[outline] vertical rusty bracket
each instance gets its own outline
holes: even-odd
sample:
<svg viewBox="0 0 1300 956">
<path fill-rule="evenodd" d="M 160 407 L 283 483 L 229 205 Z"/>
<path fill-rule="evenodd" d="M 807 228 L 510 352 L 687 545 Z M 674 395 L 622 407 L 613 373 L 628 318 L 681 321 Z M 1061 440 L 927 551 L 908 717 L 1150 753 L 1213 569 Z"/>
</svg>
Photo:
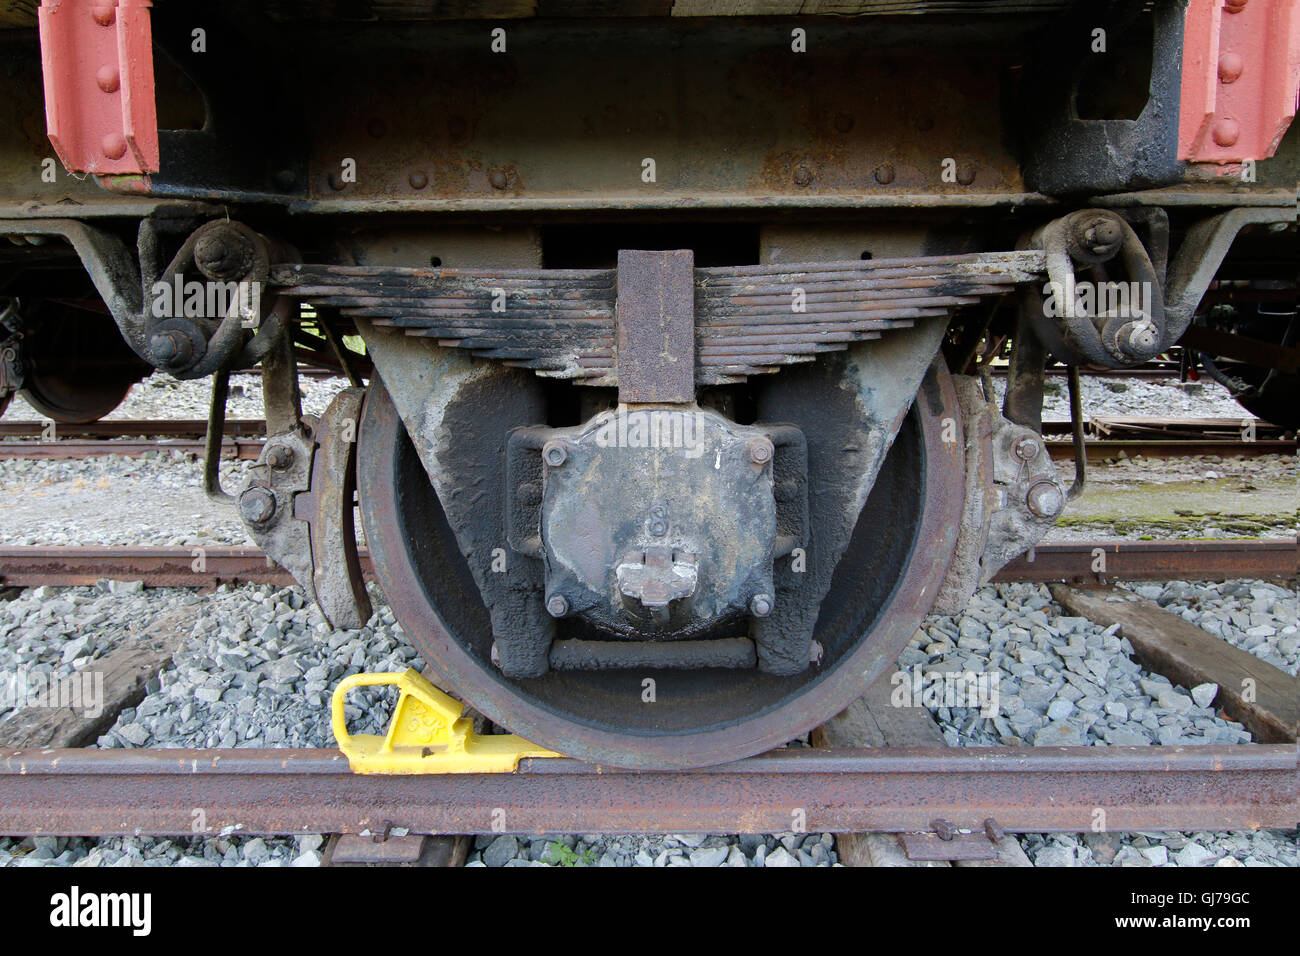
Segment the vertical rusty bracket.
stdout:
<svg viewBox="0 0 1300 956">
<path fill-rule="evenodd" d="M 693 403 L 695 394 L 694 256 L 692 250 L 656 251 L 620 250 L 618 255 L 616 325 L 619 403 Z"/>
<path fill-rule="evenodd" d="M 105 175 L 155 173 L 160 169 L 159 141 L 156 114 L 149 0 L 43 0 L 38 12 L 48 136 L 60 160 L 69 171 Z"/>
</svg>

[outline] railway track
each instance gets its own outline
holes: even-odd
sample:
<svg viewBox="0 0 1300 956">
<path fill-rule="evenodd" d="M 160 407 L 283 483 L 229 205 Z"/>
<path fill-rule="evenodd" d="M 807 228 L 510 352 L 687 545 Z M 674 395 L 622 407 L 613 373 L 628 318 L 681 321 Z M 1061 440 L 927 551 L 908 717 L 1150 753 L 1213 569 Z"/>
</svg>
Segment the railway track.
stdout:
<svg viewBox="0 0 1300 956">
<path fill-rule="evenodd" d="M 1087 460 L 1100 461 L 1122 457 L 1175 458 L 1199 456 L 1248 457 L 1296 453 L 1296 441 L 1283 436 L 1280 430 L 1260 421 L 1250 435 L 1243 437 L 1240 419 L 1167 419 L 1107 417 L 1090 419 Z M 0 422 L 0 459 L 75 459 L 113 455 L 133 457 L 170 452 L 202 456 L 206 423 L 201 420 L 98 421 L 86 425 L 56 425 L 54 439 L 49 437 L 49 423 L 30 421 Z M 263 449 L 264 421 L 247 419 L 225 422 L 222 456 L 254 461 Z M 1074 460 L 1069 421 L 1048 421 L 1042 426 L 1051 457 L 1063 461 Z"/>
<path fill-rule="evenodd" d="M 1224 579 L 1238 577 L 1289 579 L 1297 574 L 1297 541 L 1293 538 L 1246 540 L 1090 541 L 1047 543 L 1008 564 L 993 580 L 999 582 L 1104 582 L 1110 580 Z M 221 584 L 256 583 L 289 586 L 294 580 L 256 547 L 230 546 L 199 548 L 169 547 L 82 547 L 0 546 L 0 586 L 14 587 L 55 586 L 86 586 L 105 579 L 141 581 L 148 587 L 214 587 Z M 370 558 L 363 548 L 361 555 L 363 572 L 370 577 Z"/>
</svg>

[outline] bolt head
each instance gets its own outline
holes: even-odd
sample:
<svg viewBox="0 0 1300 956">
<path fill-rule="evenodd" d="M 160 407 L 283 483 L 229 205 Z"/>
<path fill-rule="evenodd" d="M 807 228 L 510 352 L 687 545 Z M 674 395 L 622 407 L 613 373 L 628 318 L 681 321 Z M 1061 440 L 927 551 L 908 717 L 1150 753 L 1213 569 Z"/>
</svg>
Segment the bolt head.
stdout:
<svg viewBox="0 0 1300 956">
<path fill-rule="evenodd" d="M 1030 511 L 1040 517 L 1056 517 L 1063 509 L 1065 502 L 1064 497 L 1058 485 L 1050 480 L 1042 480 L 1034 484 L 1029 490 L 1026 501 Z"/>
<path fill-rule="evenodd" d="M 267 461 L 272 468 L 278 470 L 284 470 L 290 467 L 294 460 L 294 450 L 290 447 L 282 444 L 273 446 L 268 450 L 267 457 Z"/>
<path fill-rule="evenodd" d="M 92 5 L 91 11 L 94 21 L 102 26 L 108 26 L 114 24 L 115 18 L 116 6 L 114 2 L 107 2 L 107 0 L 101 0 Z"/>
<path fill-rule="evenodd" d="M 1041 446 L 1036 438 L 1025 437 L 1017 441 L 1014 447 L 1014 452 L 1016 456 L 1022 460 L 1027 461 L 1031 460 L 1037 456 Z"/>
<path fill-rule="evenodd" d="M 561 618 L 568 614 L 570 606 L 568 601 L 563 595 L 555 594 L 548 598 L 546 605 L 547 611 L 552 617 Z"/>
<path fill-rule="evenodd" d="M 749 455 L 752 463 L 760 465 L 765 464 L 772 459 L 774 449 L 770 440 L 766 438 L 756 438 L 749 443 Z"/>
<path fill-rule="evenodd" d="M 1244 59 L 1240 54 L 1229 51 L 1221 54 L 1218 65 L 1218 72 L 1220 80 L 1225 84 L 1233 82 L 1240 78 L 1244 70 Z"/>
<path fill-rule="evenodd" d="M 562 466 L 567 459 L 568 455 L 568 451 L 562 443 L 554 441 L 549 441 L 544 445 L 542 454 L 545 464 L 552 468 Z"/>
<path fill-rule="evenodd" d="M 794 182 L 800 186 L 806 186 L 810 185 L 814 177 L 812 170 L 807 166 L 801 164 L 795 168 L 793 175 Z"/>
<path fill-rule="evenodd" d="M 120 85 L 120 73 L 116 66 L 109 64 L 104 64 L 96 71 L 96 83 L 104 93 L 112 93 L 117 91 Z"/>
<path fill-rule="evenodd" d="M 425 188 L 428 184 L 428 177 L 426 173 L 417 170 L 411 173 L 409 177 L 409 183 L 412 188 L 419 189 Z"/>
<path fill-rule="evenodd" d="M 766 594 L 758 594 L 751 598 L 749 605 L 749 609 L 751 614 L 756 617 L 765 617 L 770 614 L 773 608 L 773 601 L 771 596 Z"/>
<path fill-rule="evenodd" d="M 493 188 L 501 190 L 506 188 L 508 184 L 508 175 L 504 170 L 498 169 L 493 169 L 489 175 L 489 180 L 490 184 Z"/>
<path fill-rule="evenodd" d="M 104 155 L 110 159 L 116 160 L 124 156 L 127 150 L 127 143 L 122 133 L 114 131 L 104 135 L 101 145 Z"/>
<path fill-rule="evenodd" d="M 893 182 L 896 174 L 894 166 L 890 163 L 883 163 L 876 167 L 872 175 L 878 184 L 887 185 Z"/>
<path fill-rule="evenodd" d="M 173 333 L 160 333 L 152 336 L 150 340 L 150 351 L 156 364 L 162 366 L 170 366 L 178 361 L 182 347 L 180 337 Z"/>
<path fill-rule="evenodd" d="M 1212 137 L 1215 143 L 1221 147 L 1230 147 L 1237 142 L 1240 135 L 1240 126 L 1237 121 L 1229 118 L 1222 118 L 1215 123 L 1212 130 Z"/>
<path fill-rule="evenodd" d="M 261 486 L 254 486 L 245 490 L 240 496 L 238 505 L 241 516 L 244 520 L 252 524 L 258 524 L 266 522 L 274 515 L 276 508 L 276 501 L 274 493 L 268 488 Z"/>
</svg>

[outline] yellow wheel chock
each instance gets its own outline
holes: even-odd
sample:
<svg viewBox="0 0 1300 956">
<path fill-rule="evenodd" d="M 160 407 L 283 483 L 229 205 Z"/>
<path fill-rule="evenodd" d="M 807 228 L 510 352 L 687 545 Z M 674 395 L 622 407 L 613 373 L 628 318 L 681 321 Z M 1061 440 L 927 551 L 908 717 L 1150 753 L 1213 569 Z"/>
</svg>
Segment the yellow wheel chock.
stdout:
<svg viewBox="0 0 1300 956">
<path fill-rule="evenodd" d="M 472 719 L 462 716 L 463 705 L 435 687 L 414 668 L 401 673 L 361 673 L 345 677 L 334 690 L 332 700 L 332 729 L 339 747 L 347 757 L 355 773 L 410 774 L 513 772 L 523 757 L 555 757 L 559 755 L 513 735 L 478 735 L 473 732 Z M 396 685 L 401 692 L 386 735 L 348 734 L 344 709 L 346 693 L 359 686 Z"/>
</svg>

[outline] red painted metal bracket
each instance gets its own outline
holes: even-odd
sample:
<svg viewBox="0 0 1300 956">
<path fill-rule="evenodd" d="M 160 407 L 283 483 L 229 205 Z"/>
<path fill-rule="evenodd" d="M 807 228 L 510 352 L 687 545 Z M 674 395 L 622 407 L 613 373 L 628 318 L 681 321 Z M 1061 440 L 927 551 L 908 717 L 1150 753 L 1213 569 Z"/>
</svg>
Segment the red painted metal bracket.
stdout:
<svg viewBox="0 0 1300 956">
<path fill-rule="evenodd" d="M 159 170 L 159 147 L 155 100 L 149 0 L 43 0 L 38 11 L 48 135 L 62 164 L 70 171 L 107 175 L 155 172 Z"/>
<path fill-rule="evenodd" d="M 1190 0 L 1184 26 L 1179 137 L 1179 158 L 1197 162 L 1228 163 L 1267 158 L 1273 154 L 1296 113 L 1300 81 L 1300 3 L 1295 0 Z"/>
</svg>

